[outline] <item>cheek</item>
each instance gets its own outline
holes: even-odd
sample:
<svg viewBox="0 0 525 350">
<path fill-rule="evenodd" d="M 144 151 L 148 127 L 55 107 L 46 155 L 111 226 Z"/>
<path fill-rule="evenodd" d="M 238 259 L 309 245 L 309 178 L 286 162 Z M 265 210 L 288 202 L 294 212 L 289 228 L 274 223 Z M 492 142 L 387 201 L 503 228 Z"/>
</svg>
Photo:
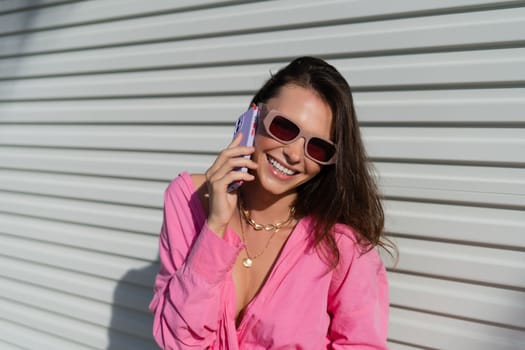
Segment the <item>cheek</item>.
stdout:
<svg viewBox="0 0 525 350">
<path fill-rule="evenodd" d="M 307 158 L 304 159 L 306 159 L 305 161 L 306 173 L 307 171 L 308 175 L 312 175 L 312 177 L 318 174 L 321 170 L 321 166 L 317 163 Z"/>
<path fill-rule="evenodd" d="M 262 142 L 263 137 L 258 133 L 256 133 L 254 140 L 254 146 L 256 150 L 257 151 L 263 147 Z"/>
<path fill-rule="evenodd" d="M 254 141 L 254 146 L 255 150 L 251 157 L 253 161 L 257 162 L 263 157 L 263 153 L 268 149 L 267 141 L 266 143 L 265 137 L 261 136 L 257 134 Z"/>
<path fill-rule="evenodd" d="M 256 134 L 254 142 L 255 152 L 256 153 L 261 153 L 281 146 L 283 145 L 267 136 L 259 134 Z"/>
</svg>

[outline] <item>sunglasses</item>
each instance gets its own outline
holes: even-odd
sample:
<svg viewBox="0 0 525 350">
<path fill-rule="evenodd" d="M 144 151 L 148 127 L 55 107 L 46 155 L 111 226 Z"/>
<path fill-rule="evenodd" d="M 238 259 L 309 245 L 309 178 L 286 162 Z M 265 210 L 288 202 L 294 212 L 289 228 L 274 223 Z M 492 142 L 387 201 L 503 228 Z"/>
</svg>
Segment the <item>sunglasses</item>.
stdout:
<svg viewBox="0 0 525 350">
<path fill-rule="evenodd" d="M 285 116 L 280 112 L 276 110 L 267 110 L 266 106 L 261 104 L 261 120 L 267 134 L 276 140 L 284 144 L 290 144 L 301 138 L 305 138 L 305 156 L 310 159 L 322 165 L 335 164 L 336 148 L 334 142 L 313 135 L 303 130 L 295 123 Z"/>
</svg>

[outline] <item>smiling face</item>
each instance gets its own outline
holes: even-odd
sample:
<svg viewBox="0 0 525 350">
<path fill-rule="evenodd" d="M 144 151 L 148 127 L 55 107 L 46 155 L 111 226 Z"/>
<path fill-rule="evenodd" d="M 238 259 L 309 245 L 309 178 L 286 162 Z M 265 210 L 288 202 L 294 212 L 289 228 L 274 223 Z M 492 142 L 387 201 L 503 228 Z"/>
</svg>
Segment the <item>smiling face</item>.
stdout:
<svg viewBox="0 0 525 350">
<path fill-rule="evenodd" d="M 305 156 L 305 141 L 302 137 L 291 143 L 286 145 L 274 139 L 264 132 L 264 128 L 260 126 L 255 139 L 255 151 L 251 158 L 258 164 L 256 181 L 262 189 L 274 195 L 285 195 L 295 193 L 297 187 L 315 177 L 320 171 L 322 166 Z M 267 110 L 278 110 L 302 129 L 307 132 L 324 139 L 331 140 L 332 113 L 329 106 L 314 90 L 294 85 L 285 85 L 280 89 L 279 94 L 266 102 Z"/>
</svg>

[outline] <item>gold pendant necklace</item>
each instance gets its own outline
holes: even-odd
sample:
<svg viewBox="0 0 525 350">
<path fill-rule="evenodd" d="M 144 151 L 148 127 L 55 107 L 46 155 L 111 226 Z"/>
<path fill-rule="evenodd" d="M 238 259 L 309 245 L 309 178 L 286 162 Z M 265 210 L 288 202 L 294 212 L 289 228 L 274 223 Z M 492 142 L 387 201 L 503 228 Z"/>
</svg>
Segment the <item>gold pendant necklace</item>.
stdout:
<svg viewBox="0 0 525 350">
<path fill-rule="evenodd" d="M 242 220 L 240 220 L 242 238 L 244 245 L 244 249 L 247 257 L 243 259 L 242 263 L 244 267 L 248 268 L 252 267 L 254 260 L 260 256 L 265 252 L 273 238 L 279 230 L 279 228 L 274 229 L 272 233 L 267 241 L 265 246 L 261 251 L 254 255 L 250 255 L 247 245 L 247 241 L 245 233 L 244 226 Z"/>
<path fill-rule="evenodd" d="M 289 223 L 293 220 L 295 212 L 295 208 L 291 207 L 290 211 L 290 215 L 286 221 L 274 224 L 270 224 L 264 225 L 256 223 L 250 216 L 248 211 L 244 208 L 239 197 L 239 217 L 241 228 L 242 239 L 244 244 L 244 249 L 247 257 L 243 259 L 242 263 L 244 267 L 248 268 L 252 267 L 254 260 L 265 252 L 273 238 L 283 225 L 285 225 Z M 263 230 L 268 231 L 272 231 L 271 235 L 267 241 L 265 247 L 261 251 L 254 255 L 250 255 L 248 250 L 246 237 L 244 227 L 241 217 L 245 219 L 248 224 L 254 228 L 254 230 L 259 231 Z"/>
</svg>

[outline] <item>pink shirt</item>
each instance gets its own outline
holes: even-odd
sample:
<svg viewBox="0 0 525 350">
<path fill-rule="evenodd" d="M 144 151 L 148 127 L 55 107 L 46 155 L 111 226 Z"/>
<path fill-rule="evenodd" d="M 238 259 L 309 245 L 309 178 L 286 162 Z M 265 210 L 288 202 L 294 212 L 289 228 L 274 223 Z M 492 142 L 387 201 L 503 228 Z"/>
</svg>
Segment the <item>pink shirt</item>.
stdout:
<svg viewBox="0 0 525 350">
<path fill-rule="evenodd" d="M 346 225 L 336 225 L 335 232 L 341 254 L 340 264 L 330 271 L 309 243 L 308 236 L 312 221 L 308 218 L 301 219 L 291 234 L 262 289 L 248 305 L 239 327 L 235 327 L 236 296 L 231 271 L 243 244 L 236 233 L 228 229 L 223 239 L 219 237 L 207 227 L 205 213 L 189 174 L 183 173 L 168 186 L 165 195 L 164 221 L 160 237 L 160 271 L 156 279 L 150 310 L 154 313 L 153 335 L 162 349 L 387 349 L 386 341 L 388 316 L 388 289 L 385 269 L 376 251 L 360 254 L 355 243 L 353 231 Z"/>
</svg>

